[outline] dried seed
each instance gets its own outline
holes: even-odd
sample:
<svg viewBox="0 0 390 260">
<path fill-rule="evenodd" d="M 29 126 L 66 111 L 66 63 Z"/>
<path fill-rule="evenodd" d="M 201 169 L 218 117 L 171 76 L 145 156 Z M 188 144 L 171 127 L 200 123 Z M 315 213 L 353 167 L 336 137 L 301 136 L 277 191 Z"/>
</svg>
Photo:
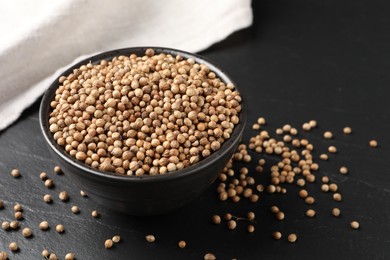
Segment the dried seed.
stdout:
<svg viewBox="0 0 390 260">
<path fill-rule="evenodd" d="M 10 229 L 10 222 L 6 221 L 3 221 L 2 224 L 2 229 L 6 231 Z"/>
<path fill-rule="evenodd" d="M 215 224 L 220 224 L 221 223 L 221 219 L 219 215 L 213 215 L 212 218 L 212 222 Z"/>
<path fill-rule="evenodd" d="M 339 208 L 333 208 L 332 211 L 332 215 L 336 217 L 340 216 L 341 212 Z"/>
<path fill-rule="evenodd" d="M 322 179 L 321 179 L 323 183 L 328 183 L 329 181 L 329 177 L 327 176 L 323 176 Z"/>
<path fill-rule="evenodd" d="M 216 260 L 216 259 L 215 255 L 211 253 L 208 253 L 204 255 L 204 260 Z"/>
<path fill-rule="evenodd" d="M 320 157 L 320 159 L 325 161 L 328 160 L 328 155 L 326 154 L 321 154 Z"/>
<path fill-rule="evenodd" d="M 315 210 L 311 209 L 308 209 L 306 212 L 306 216 L 310 217 L 311 218 L 315 216 L 316 214 Z"/>
<path fill-rule="evenodd" d="M 29 228 L 24 228 L 22 231 L 23 236 L 27 238 L 31 237 L 32 235 L 32 230 Z"/>
<path fill-rule="evenodd" d="M 64 191 L 63 191 L 59 193 L 59 197 L 61 201 L 65 202 L 69 200 L 69 197 L 68 192 Z"/>
<path fill-rule="evenodd" d="M 305 199 L 305 203 L 310 205 L 313 204 L 314 204 L 315 200 L 313 197 L 309 196 Z"/>
<path fill-rule="evenodd" d="M 19 212 L 17 211 L 22 211 L 23 210 L 22 206 L 18 203 L 14 206 L 14 211 Z"/>
<path fill-rule="evenodd" d="M 75 258 L 75 254 L 73 253 L 67 253 L 65 257 L 65 260 L 74 260 Z"/>
<path fill-rule="evenodd" d="M 231 220 L 232 219 L 232 215 L 229 213 L 227 213 L 224 215 L 224 219 L 227 220 Z"/>
<path fill-rule="evenodd" d="M 255 213 L 253 212 L 248 212 L 247 217 L 249 220 L 254 220 L 255 218 Z"/>
<path fill-rule="evenodd" d="M 15 242 L 11 242 L 9 245 L 9 249 L 13 252 L 15 252 L 19 250 L 19 247 L 17 243 Z"/>
<path fill-rule="evenodd" d="M 339 189 L 338 188 L 337 184 L 333 183 L 332 183 L 330 184 L 329 185 L 329 189 L 331 192 L 335 192 Z"/>
<path fill-rule="evenodd" d="M 317 121 L 315 120 L 310 120 L 309 123 L 310 127 L 313 128 L 317 127 Z"/>
<path fill-rule="evenodd" d="M 57 174 L 62 174 L 63 173 L 61 167 L 57 165 L 57 166 L 54 167 L 54 172 Z"/>
<path fill-rule="evenodd" d="M 56 254 L 55 253 L 51 253 L 49 256 L 49 260 L 58 260 L 58 258 Z"/>
<path fill-rule="evenodd" d="M 72 213 L 77 214 L 81 211 L 80 210 L 78 206 L 72 206 L 71 209 Z"/>
<path fill-rule="evenodd" d="M 339 193 L 334 193 L 333 196 L 333 200 L 337 201 L 338 202 L 342 200 L 341 194 Z"/>
<path fill-rule="evenodd" d="M 107 239 L 104 244 L 104 245 L 106 249 L 110 249 L 113 245 L 113 241 L 111 239 Z"/>
<path fill-rule="evenodd" d="M 49 203 L 50 203 L 54 200 L 52 200 L 52 196 L 50 194 L 46 194 L 46 196 L 45 194 L 43 198 L 44 202 Z"/>
<path fill-rule="evenodd" d="M 293 233 L 291 234 L 289 234 L 288 237 L 288 241 L 292 243 L 296 242 L 297 239 L 297 235 Z"/>
<path fill-rule="evenodd" d="M 48 230 L 49 228 L 49 223 L 47 221 L 43 221 L 39 224 L 39 228 L 44 231 L 44 230 Z"/>
<path fill-rule="evenodd" d="M 354 229 L 359 229 L 360 225 L 359 222 L 355 221 L 352 221 L 350 224 L 350 226 Z"/>
<path fill-rule="evenodd" d="M 305 123 L 302 125 L 302 129 L 305 131 L 310 131 L 311 129 L 311 127 L 309 123 Z"/>
<path fill-rule="evenodd" d="M 343 174 L 347 174 L 348 172 L 348 168 L 344 166 L 343 165 L 340 169 L 340 173 Z"/>
<path fill-rule="evenodd" d="M 81 190 L 80 193 L 81 196 L 84 197 L 88 197 L 86 193 L 85 192 Z"/>
<path fill-rule="evenodd" d="M 92 211 L 91 215 L 95 218 L 98 218 L 100 215 L 98 211 L 97 210 L 93 210 L 95 211 Z"/>
<path fill-rule="evenodd" d="M 277 231 L 272 233 L 272 237 L 277 240 L 281 239 L 282 235 L 281 232 Z"/>
<path fill-rule="evenodd" d="M 14 215 L 15 219 L 19 220 L 23 218 L 23 213 L 19 211 L 17 213 L 16 211 Z"/>
<path fill-rule="evenodd" d="M 228 228 L 232 230 L 236 228 L 237 224 L 235 220 L 229 220 L 228 223 Z"/>
<path fill-rule="evenodd" d="M 308 196 L 308 192 L 304 189 L 303 189 L 299 191 L 299 196 L 304 199 L 305 198 L 309 197 Z"/>
<path fill-rule="evenodd" d="M 285 214 L 281 211 L 280 211 L 275 214 L 277 215 L 275 215 L 278 220 L 283 220 L 285 218 Z"/>
<path fill-rule="evenodd" d="M 378 146 L 378 142 L 375 140 L 370 140 L 369 142 L 369 146 L 373 148 L 376 148 Z"/>
<path fill-rule="evenodd" d="M 114 243 L 119 243 L 121 239 L 121 237 L 117 235 L 113 237 L 112 240 Z"/>
<path fill-rule="evenodd" d="M 329 190 L 329 185 L 325 184 L 321 185 L 321 190 L 324 192 L 328 192 Z"/>
<path fill-rule="evenodd" d="M 344 127 L 343 129 L 343 133 L 348 135 L 352 133 L 352 131 L 351 127 Z"/>
<path fill-rule="evenodd" d="M 145 236 L 145 237 L 147 241 L 147 242 L 152 243 L 156 241 L 154 240 L 156 240 L 154 235 L 149 235 Z"/>
<path fill-rule="evenodd" d="M 276 206 L 271 206 L 271 208 L 270 209 L 272 213 L 276 213 L 280 211 L 278 207 Z"/>
<path fill-rule="evenodd" d="M 49 179 L 46 179 L 44 185 L 48 188 L 53 188 L 54 187 L 54 183 L 53 180 Z"/>
<path fill-rule="evenodd" d="M 46 173 L 45 172 L 41 172 L 39 176 L 41 180 L 45 181 L 46 179 L 47 181 L 48 177 Z"/>
<path fill-rule="evenodd" d="M 10 228 L 13 230 L 15 230 L 19 228 L 20 223 L 17 221 L 11 221 L 10 224 Z"/>
<path fill-rule="evenodd" d="M 183 240 L 181 240 L 181 242 L 180 240 L 178 244 L 179 248 L 183 248 L 182 249 L 186 247 L 186 242 Z"/>
<path fill-rule="evenodd" d="M 21 175 L 19 169 L 13 169 L 11 172 L 11 176 L 15 178 L 19 178 Z"/>
<path fill-rule="evenodd" d="M 332 139 L 333 137 L 333 136 L 332 132 L 328 131 L 326 131 L 326 133 L 325 131 L 323 135 L 325 139 Z"/>
<path fill-rule="evenodd" d="M 48 250 L 46 249 L 45 248 L 42 252 L 42 256 L 46 258 L 48 258 L 50 254 Z"/>
<path fill-rule="evenodd" d="M 337 152 L 337 148 L 334 146 L 329 146 L 328 151 L 331 153 L 336 153 Z"/>
<path fill-rule="evenodd" d="M 8 256 L 6 252 L 2 251 L 0 253 L 0 260 L 7 260 L 8 258 Z"/>
<path fill-rule="evenodd" d="M 62 224 L 58 224 L 57 226 L 56 224 L 56 231 L 59 233 L 63 233 L 64 231 L 64 226 Z"/>
<path fill-rule="evenodd" d="M 253 225 L 249 225 L 247 229 L 249 233 L 253 233 L 255 230 L 254 226 Z"/>
</svg>

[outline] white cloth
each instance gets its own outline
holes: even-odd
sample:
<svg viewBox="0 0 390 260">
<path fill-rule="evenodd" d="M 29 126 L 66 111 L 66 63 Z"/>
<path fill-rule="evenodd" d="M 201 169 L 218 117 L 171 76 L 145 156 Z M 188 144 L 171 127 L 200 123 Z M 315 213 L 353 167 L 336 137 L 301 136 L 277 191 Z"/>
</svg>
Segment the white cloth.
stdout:
<svg viewBox="0 0 390 260">
<path fill-rule="evenodd" d="M 169 0 L 165 1 L 147 0 L 39 0 L 35 1 L 27 0 L 13 0 L 0 2 L 0 131 L 8 126 L 20 116 L 21 112 L 35 101 L 46 89 L 55 78 L 67 67 L 86 56 L 113 49 L 137 46 L 158 46 L 175 48 L 193 52 L 202 50 L 223 39 L 233 32 L 251 25 L 252 21 L 251 0 Z"/>
</svg>

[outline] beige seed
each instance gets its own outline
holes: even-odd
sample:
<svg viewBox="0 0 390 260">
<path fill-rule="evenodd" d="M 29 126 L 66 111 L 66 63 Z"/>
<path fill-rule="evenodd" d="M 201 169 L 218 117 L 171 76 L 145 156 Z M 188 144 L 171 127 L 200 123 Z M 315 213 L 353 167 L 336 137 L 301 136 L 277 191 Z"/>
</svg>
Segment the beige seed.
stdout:
<svg viewBox="0 0 390 260">
<path fill-rule="evenodd" d="M 80 195 L 83 197 L 87 197 L 87 195 L 84 191 L 80 190 Z"/>
<path fill-rule="evenodd" d="M 112 240 L 114 243 L 119 243 L 121 239 L 121 237 L 117 235 L 113 237 Z"/>
<path fill-rule="evenodd" d="M 69 200 L 69 196 L 68 192 L 64 191 L 63 191 L 59 193 L 59 199 L 64 202 L 68 201 Z"/>
<path fill-rule="evenodd" d="M 59 167 L 58 165 L 54 167 L 54 172 L 57 174 L 62 174 L 62 170 L 60 166 Z"/>
<path fill-rule="evenodd" d="M 233 216 L 231 215 L 233 214 L 227 213 L 224 215 L 224 219 L 227 220 L 231 220 Z"/>
<path fill-rule="evenodd" d="M 289 234 L 288 236 L 288 240 L 291 244 L 292 243 L 296 242 L 297 238 L 297 235 L 293 233 L 291 234 Z"/>
<path fill-rule="evenodd" d="M 328 160 L 328 155 L 324 153 L 325 154 L 321 154 L 320 156 L 320 159 L 325 161 Z"/>
<path fill-rule="evenodd" d="M 309 123 L 305 123 L 302 125 L 302 129 L 305 131 L 310 131 L 311 129 L 311 127 Z"/>
<path fill-rule="evenodd" d="M 104 244 L 104 245 L 106 249 L 110 249 L 113 245 L 113 241 L 111 239 L 107 239 Z"/>
<path fill-rule="evenodd" d="M 22 231 L 22 235 L 27 238 L 31 237 L 32 235 L 32 230 L 29 228 L 24 228 Z"/>
<path fill-rule="evenodd" d="M 276 206 L 271 206 L 271 208 L 270 209 L 272 213 L 276 213 L 280 211 L 278 207 Z"/>
<path fill-rule="evenodd" d="M 64 231 L 64 226 L 62 224 L 58 224 L 57 226 L 56 224 L 56 231 L 59 233 L 63 233 Z"/>
<path fill-rule="evenodd" d="M 260 117 L 257 119 L 257 123 L 261 125 L 265 125 L 266 123 L 266 119 L 262 117 Z"/>
<path fill-rule="evenodd" d="M 44 185 L 48 188 L 53 188 L 54 187 L 54 183 L 53 180 L 49 179 L 46 179 Z"/>
<path fill-rule="evenodd" d="M 23 218 L 23 213 L 19 211 L 17 213 L 16 211 L 14 215 L 15 219 L 19 220 Z"/>
<path fill-rule="evenodd" d="M 330 184 L 329 185 L 329 189 L 331 192 L 335 192 L 339 189 L 338 188 L 337 184 L 333 183 L 332 183 Z"/>
<path fill-rule="evenodd" d="M 55 253 L 51 253 L 49 256 L 49 260 L 58 260 L 58 258 L 56 254 Z"/>
<path fill-rule="evenodd" d="M 211 253 L 208 253 L 204 255 L 204 260 L 216 260 L 216 259 L 215 255 Z"/>
<path fill-rule="evenodd" d="M 15 252 L 19 250 L 19 247 L 17 243 L 15 242 L 11 242 L 9 245 L 9 249 L 13 252 Z"/>
<path fill-rule="evenodd" d="M 359 222 L 355 221 L 352 221 L 350 224 L 350 226 L 354 229 L 359 229 L 360 225 Z"/>
<path fill-rule="evenodd" d="M 41 172 L 39 176 L 41 180 L 45 181 L 45 179 L 46 181 L 48 177 L 46 173 L 45 172 Z"/>
<path fill-rule="evenodd" d="M 328 192 L 329 190 L 329 185 L 325 184 L 322 184 L 321 186 L 321 190 L 324 192 Z"/>
<path fill-rule="evenodd" d="M 317 127 L 317 121 L 315 120 L 310 120 L 309 123 L 310 127 L 313 128 Z"/>
<path fill-rule="evenodd" d="M 219 215 L 213 215 L 212 218 L 212 222 L 215 224 L 220 224 L 221 223 L 221 219 Z"/>
<path fill-rule="evenodd" d="M 6 252 L 2 251 L 0 251 L 0 260 L 7 260 L 8 258 L 8 256 Z"/>
<path fill-rule="evenodd" d="M 249 233 L 253 233 L 255 230 L 254 226 L 253 225 L 249 225 L 247 229 Z"/>
<path fill-rule="evenodd" d="M 334 146 L 329 146 L 328 151 L 331 153 L 336 153 L 337 152 L 337 148 Z"/>
<path fill-rule="evenodd" d="M 154 240 L 156 240 L 154 235 L 149 235 L 145 236 L 145 237 L 147 241 L 147 242 L 152 243 L 156 241 Z"/>
<path fill-rule="evenodd" d="M 183 248 L 182 249 L 186 247 L 186 242 L 183 240 L 181 240 L 181 242 L 180 240 L 178 244 L 179 248 Z"/>
<path fill-rule="evenodd" d="M 285 214 L 281 211 L 280 211 L 275 214 L 277 215 L 275 215 L 278 220 L 283 220 L 285 218 Z"/>
<path fill-rule="evenodd" d="M 351 127 L 344 127 L 343 129 L 343 133 L 347 135 L 351 134 L 352 132 L 352 131 Z"/>
<path fill-rule="evenodd" d="M 375 148 L 379 145 L 378 144 L 376 140 L 370 140 L 369 142 L 369 146 L 373 148 Z"/>
<path fill-rule="evenodd" d="M 74 260 L 75 258 L 75 254 L 73 253 L 67 253 L 65 257 L 65 260 Z"/>
<path fill-rule="evenodd" d="M 49 226 L 49 223 L 47 221 L 43 221 L 39 224 L 39 228 L 42 230 L 48 230 Z"/>
<path fill-rule="evenodd" d="M 333 208 L 332 211 L 332 215 L 336 217 L 340 216 L 341 212 L 339 208 Z"/>
<path fill-rule="evenodd" d="M 310 205 L 313 204 L 314 204 L 315 200 L 313 197 L 309 196 L 305 199 L 305 203 Z"/>
<path fill-rule="evenodd" d="M 327 176 L 323 176 L 322 179 L 321 179 L 323 183 L 328 183 L 329 181 L 329 177 Z"/>
<path fill-rule="evenodd" d="M 277 240 L 281 239 L 282 235 L 281 232 L 277 231 L 272 233 L 272 237 Z"/>
<path fill-rule="evenodd" d="M 44 202 L 49 203 L 50 203 L 54 200 L 52 200 L 52 196 L 49 194 L 45 194 L 43 198 Z"/>
<path fill-rule="evenodd" d="M 78 206 L 72 206 L 71 209 L 72 213 L 77 214 L 81 211 L 80 210 Z"/>
<path fill-rule="evenodd" d="M 10 224 L 10 228 L 13 230 L 15 230 L 19 228 L 20 224 L 18 221 L 11 221 Z"/>
<path fill-rule="evenodd" d="M 19 178 L 21 175 L 19 169 L 13 169 L 11 172 L 11 176 L 15 178 Z"/>
<path fill-rule="evenodd" d="M 348 168 L 344 166 L 343 165 L 340 169 L 340 173 L 343 174 L 347 174 L 348 172 Z"/>
<path fill-rule="evenodd" d="M 333 136 L 332 132 L 328 131 L 326 131 L 325 133 L 324 131 L 323 137 L 326 139 L 332 139 L 333 137 Z"/>
<path fill-rule="evenodd" d="M 10 222 L 6 221 L 3 221 L 2 224 L 2 229 L 6 231 L 10 229 Z"/>
<path fill-rule="evenodd" d="M 259 130 L 260 129 L 260 125 L 256 123 L 252 125 L 252 129 L 255 130 Z"/>
<path fill-rule="evenodd" d="M 302 198 L 304 198 L 308 197 L 308 192 L 304 189 L 303 189 L 299 191 L 299 196 Z"/>
<path fill-rule="evenodd" d="M 98 218 L 100 215 L 98 211 L 97 210 L 93 210 L 91 214 L 94 218 Z"/>
<path fill-rule="evenodd" d="M 252 221 L 253 220 L 255 219 L 255 213 L 253 212 L 248 212 L 247 214 L 247 218 Z"/>
<path fill-rule="evenodd" d="M 334 193 L 333 196 L 333 200 L 337 201 L 338 202 L 342 200 L 341 194 L 339 193 Z"/>
<path fill-rule="evenodd" d="M 229 220 L 228 223 L 228 228 L 232 230 L 236 228 L 237 224 L 235 220 Z"/>
<path fill-rule="evenodd" d="M 18 203 L 14 206 L 14 210 L 15 212 L 22 211 L 23 210 L 22 206 Z"/>
<path fill-rule="evenodd" d="M 311 218 L 315 216 L 316 214 L 315 210 L 311 209 L 308 209 L 306 212 L 306 216 Z"/>
<path fill-rule="evenodd" d="M 50 254 L 48 250 L 46 249 L 45 248 L 42 252 L 42 256 L 46 258 L 48 258 Z"/>
</svg>

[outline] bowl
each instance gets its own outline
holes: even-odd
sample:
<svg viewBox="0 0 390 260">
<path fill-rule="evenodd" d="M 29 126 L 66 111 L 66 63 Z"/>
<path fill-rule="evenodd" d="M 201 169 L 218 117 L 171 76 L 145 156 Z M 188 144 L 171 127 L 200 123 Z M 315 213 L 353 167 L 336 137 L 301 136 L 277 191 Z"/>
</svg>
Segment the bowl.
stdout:
<svg viewBox="0 0 390 260">
<path fill-rule="evenodd" d="M 125 176 L 109 172 L 102 172 L 83 163 L 70 156 L 62 147 L 58 145 L 49 129 L 49 115 L 51 110 L 50 103 L 53 99 L 59 84 L 57 78 L 50 86 L 43 96 L 40 106 L 39 116 L 40 120 L 40 127 L 49 150 L 53 158 L 67 175 L 72 183 L 87 193 L 89 197 L 99 204 L 116 211 L 122 212 L 132 215 L 154 215 L 166 213 L 182 206 L 197 198 L 213 183 L 234 153 L 241 139 L 246 121 L 246 112 L 243 100 L 241 103 L 242 109 L 239 114 L 239 122 L 235 127 L 229 139 L 222 144 L 221 148 L 207 157 L 188 167 L 161 175 Z M 84 60 L 64 71 L 61 75 L 69 75 L 76 68 L 89 62 L 96 63 L 103 59 L 110 60 L 115 56 L 132 54 L 143 55 L 147 48 L 153 48 L 156 54 L 165 53 L 175 56 L 180 55 L 185 58 L 192 58 L 198 63 L 202 63 L 208 66 L 224 83 L 233 83 L 242 96 L 240 91 L 228 75 L 212 63 L 199 55 L 169 48 L 151 47 L 136 47 L 109 51 L 91 57 Z"/>
</svg>

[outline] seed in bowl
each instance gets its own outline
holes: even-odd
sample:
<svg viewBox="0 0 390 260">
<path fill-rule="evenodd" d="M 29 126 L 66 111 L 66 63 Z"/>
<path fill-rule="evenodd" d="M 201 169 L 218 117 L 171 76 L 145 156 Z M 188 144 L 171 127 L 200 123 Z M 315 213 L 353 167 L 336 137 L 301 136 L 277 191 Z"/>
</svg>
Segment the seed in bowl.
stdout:
<svg viewBox="0 0 390 260">
<path fill-rule="evenodd" d="M 97 64 L 88 63 L 74 70 L 71 74 L 59 78 L 59 86 L 52 101 L 49 122 L 49 129 L 55 141 L 76 159 L 102 171 L 114 172 L 125 175 L 156 175 L 178 170 L 196 163 L 221 148 L 222 144 L 229 138 L 239 120 L 241 98 L 232 83 L 225 83 L 204 64 L 198 64 L 194 60 L 168 54 L 155 54 L 153 49 L 148 49 L 144 56 L 131 55 L 114 57 L 111 61 L 102 60 Z"/>
</svg>

